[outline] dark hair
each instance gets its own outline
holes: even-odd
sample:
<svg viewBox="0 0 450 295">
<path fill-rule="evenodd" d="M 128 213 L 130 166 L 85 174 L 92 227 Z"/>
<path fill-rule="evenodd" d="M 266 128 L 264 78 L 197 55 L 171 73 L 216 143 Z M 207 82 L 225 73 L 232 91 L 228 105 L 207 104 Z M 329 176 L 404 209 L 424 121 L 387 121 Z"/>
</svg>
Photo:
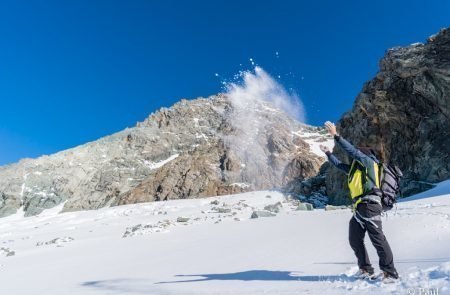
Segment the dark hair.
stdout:
<svg viewBox="0 0 450 295">
<path fill-rule="evenodd" d="M 368 156 L 373 156 L 380 160 L 381 160 L 380 157 L 379 153 L 373 148 L 371 147 L 358 147 L 359 150 L 363 153 Z"/>
</svg>

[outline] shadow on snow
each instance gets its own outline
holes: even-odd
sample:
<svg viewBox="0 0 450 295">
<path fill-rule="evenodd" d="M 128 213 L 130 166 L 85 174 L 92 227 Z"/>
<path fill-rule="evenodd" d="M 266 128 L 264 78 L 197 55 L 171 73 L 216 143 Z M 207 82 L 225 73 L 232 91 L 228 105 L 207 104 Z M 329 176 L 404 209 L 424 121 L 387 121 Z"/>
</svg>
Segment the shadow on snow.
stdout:
<svg viewBox="0 0 450 295">
<path fill-rule="evenodd" d="M 174 275 L 175 277 L 184 279 L 181 279 L 172 281 L 154 282 L 148 279 L 120 279 L 108 280 L 88 281 L 81 284 L 81 286 L 104 290 L 128 293 L 139 293 L 146 294 L 157 285 L 181 283 L 190 283 L 210 281 L 287 281 L 310 282 L 353 282 L 359 279 L 344 274 L 338 275 L 296 275 L 300 272 L 284 271 L 256 270 L 251 270 L 249 271 L 231 273 L 211 274 Z"/>
<path fill-rule="evenodd" d="M 295 272 L 287 271 L 252 270 L 250 271 L 238 272 L 234 273 L 212 274 L 175 275 L 177 277 L 201 277 L 199 278 L 162 282 L 155 283 L 157 284 L 180 283 L 211 281 L 215 280 L 220 281 L 238 280 L 241 281 L 306 281 L 310 282 L 321 281 L 326 281 L 330 282 L 339 281 L 355 281 L 355 279 L 346 275 L 332 275 L 316 276 L 318 275 L 301 276 L 295 275 Z"/>
</svg>

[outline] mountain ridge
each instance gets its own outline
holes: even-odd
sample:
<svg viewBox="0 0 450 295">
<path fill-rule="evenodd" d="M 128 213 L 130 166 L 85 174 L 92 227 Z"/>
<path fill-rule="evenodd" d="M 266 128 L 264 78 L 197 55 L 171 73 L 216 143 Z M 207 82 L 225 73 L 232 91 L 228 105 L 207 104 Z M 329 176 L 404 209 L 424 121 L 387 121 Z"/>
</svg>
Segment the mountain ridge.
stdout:
<svg viewBox="0 0 450 295">
<path fill-rule="evenodd" d="M 309 151 L 309 145 L 291 132 L 303 129 L 315 129 L 292 119 L 282 111 L 264 101 L 253 102 L 257 114 L 253 117 L 261 130 L 253 135 L 255 142 L 248 142 L 247 136 L 255 130 L 233 125 L 237 108 L 224 93 L 210 97 L 179 101 L 170 108 L 162 108 L 150 114 L 146 119 L 135 126 L 77 147 L 34 159 L 24 159 L 17 163 L 0 167 L 0 216 L 9 216 L 22 207 L 26 216 L 35 215 L 64 202 L 64 211 L 96 209 L 107 206 L 159 200 L 212 196 L 246 191 L 261 188 L 271 188 L 278 187 L 294 178 L 302 178 L 316 174 L 324 159 Z M 289 169 L 288 175 L 284 175 L 284 170 L 293 159 L 300 159 L 307 166 Z M 241 149 L 234 143 L 247 144 L 247 150 Z M 253 150 L 253 155 L 248 155 L 249 150 Z"/>
</svg>

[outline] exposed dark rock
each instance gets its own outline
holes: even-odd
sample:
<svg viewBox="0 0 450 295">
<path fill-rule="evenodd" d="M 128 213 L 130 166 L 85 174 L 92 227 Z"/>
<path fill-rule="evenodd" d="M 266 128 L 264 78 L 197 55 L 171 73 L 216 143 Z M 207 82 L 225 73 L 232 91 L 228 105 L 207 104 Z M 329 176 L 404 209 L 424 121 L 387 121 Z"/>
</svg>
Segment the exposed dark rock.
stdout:
<svg viewBox="0 0 450 295">
<path fill-rule="evenodd" d="M 254 211 L 251 216 L 252 219 L 266 217 L 273 217 L 277 215 L 273 213 L 268 211 Z"/>
<path fill-rule="evenodd" d="M 281 202 L 277 202 L 277 203 L 265 206 L 264 209 L 264 210 L 274 213 L 279 213 L 279 212 L 282 207 L 282 206 Z"/>
<path fill-rule="evenodd" d="M 310 211 L 314 209 L 312 205 L 313 204 L 307 203 L 300 203 L 297 208 L 296 210 L 301 211 Z"/>
<path fill-rule="evenodd" d="M 22 202 L 19 196 L 9 196 L 3 193 L 0 193 L 0 217 L 7 216 L 16 213 L 17 209 L 21 206 Z"/>
<path fill-rule="evenodd" d="M 177 218 L 177 222 L 181 223 L 185 223 L 189 221 L 190 219 L 191 218 L 179 217 Z"/>
<path fill-rule="evenodd" d="M 15 255 L 15 251 L 14 251 L 10 249 L 5 247 L 1 247 L 0 250 L 0 254 L 2 254 L 6 257 L 14 256 Z"/>
<path fill-rule="evenodd" d="M 231 213 L 231 209 L 230 208 L 226 208 L 220 207 L 215 209 L 217 210 L 216 211 L 219 213 Z"/>
<path fill-rule="evenodd" d="M 443 29 L 424 44 L 414 44 L 407 47 L 389 49 L 380 63 L 380 71 L 374 79 L 366 83 L 357 98 L 351 111 L 345 114 L 338 123 L 338 132 L 357 146 L 371 146 L 379 150 L 386 162 L 398 165 L 406 176 L 402 184 L 407 194 L 416 193 L 430 186 L 413 185 L 419 181 L 433 183 L 449 179 L 450 173 L 450 29 Z M 344 204 L 349 202 L 347 186 L 345 184 L 346 176 L 333 167 L 328 174 L 326 181 L 328 194 L 333 204 Z M 348 161 L 339 146 L 334 151 L 338 157 Z"/>
<path fill-rule="evenodd" d="M 296 198 L 305 197 L 305 200 L 314 195 L 315 196 L 319 195 L 326 196 L 326 175 L 329 169 L 330 165 L 327 161 L 319 168 L 319 173 L 311 177 L 306 178 L 306 177 L 301 180 L 295 178 L 284 186 L 282 190 L 285 194 L 289 194 L 295 196 Z"/>
</svg>

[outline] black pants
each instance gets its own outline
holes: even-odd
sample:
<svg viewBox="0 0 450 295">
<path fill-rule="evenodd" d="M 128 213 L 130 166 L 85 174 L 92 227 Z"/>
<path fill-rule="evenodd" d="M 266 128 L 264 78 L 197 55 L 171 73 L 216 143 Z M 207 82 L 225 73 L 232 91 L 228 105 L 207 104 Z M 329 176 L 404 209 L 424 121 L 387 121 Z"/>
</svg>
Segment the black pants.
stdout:
<svg viewBox="0 0 450 295">
<path fill-rule="evenodd" d="M 379 256 L 379 265 L 380 269 L 389 273 L 396 273 L 395 267 L 393 261 L 393 255 L 390 247 L 382 230 L 382 226 L 381 219 L 377 220 L 372 220 L 372 222 L 359 218 L 362 223 L 361 225 L 354 217 L 352 217 L 349 224 L 349 242 L 358 260 L 359 267 L 373 273 L 373 268 L 371 265 L 367 251 L 364 242 L 365 233 L 368 232 L 369 237 Z M 360 203 L 356 210 L 362 217 L 369 218 L 381 215 L 382 210 L 381 205 L 374 203 Z"/>
</svg>

